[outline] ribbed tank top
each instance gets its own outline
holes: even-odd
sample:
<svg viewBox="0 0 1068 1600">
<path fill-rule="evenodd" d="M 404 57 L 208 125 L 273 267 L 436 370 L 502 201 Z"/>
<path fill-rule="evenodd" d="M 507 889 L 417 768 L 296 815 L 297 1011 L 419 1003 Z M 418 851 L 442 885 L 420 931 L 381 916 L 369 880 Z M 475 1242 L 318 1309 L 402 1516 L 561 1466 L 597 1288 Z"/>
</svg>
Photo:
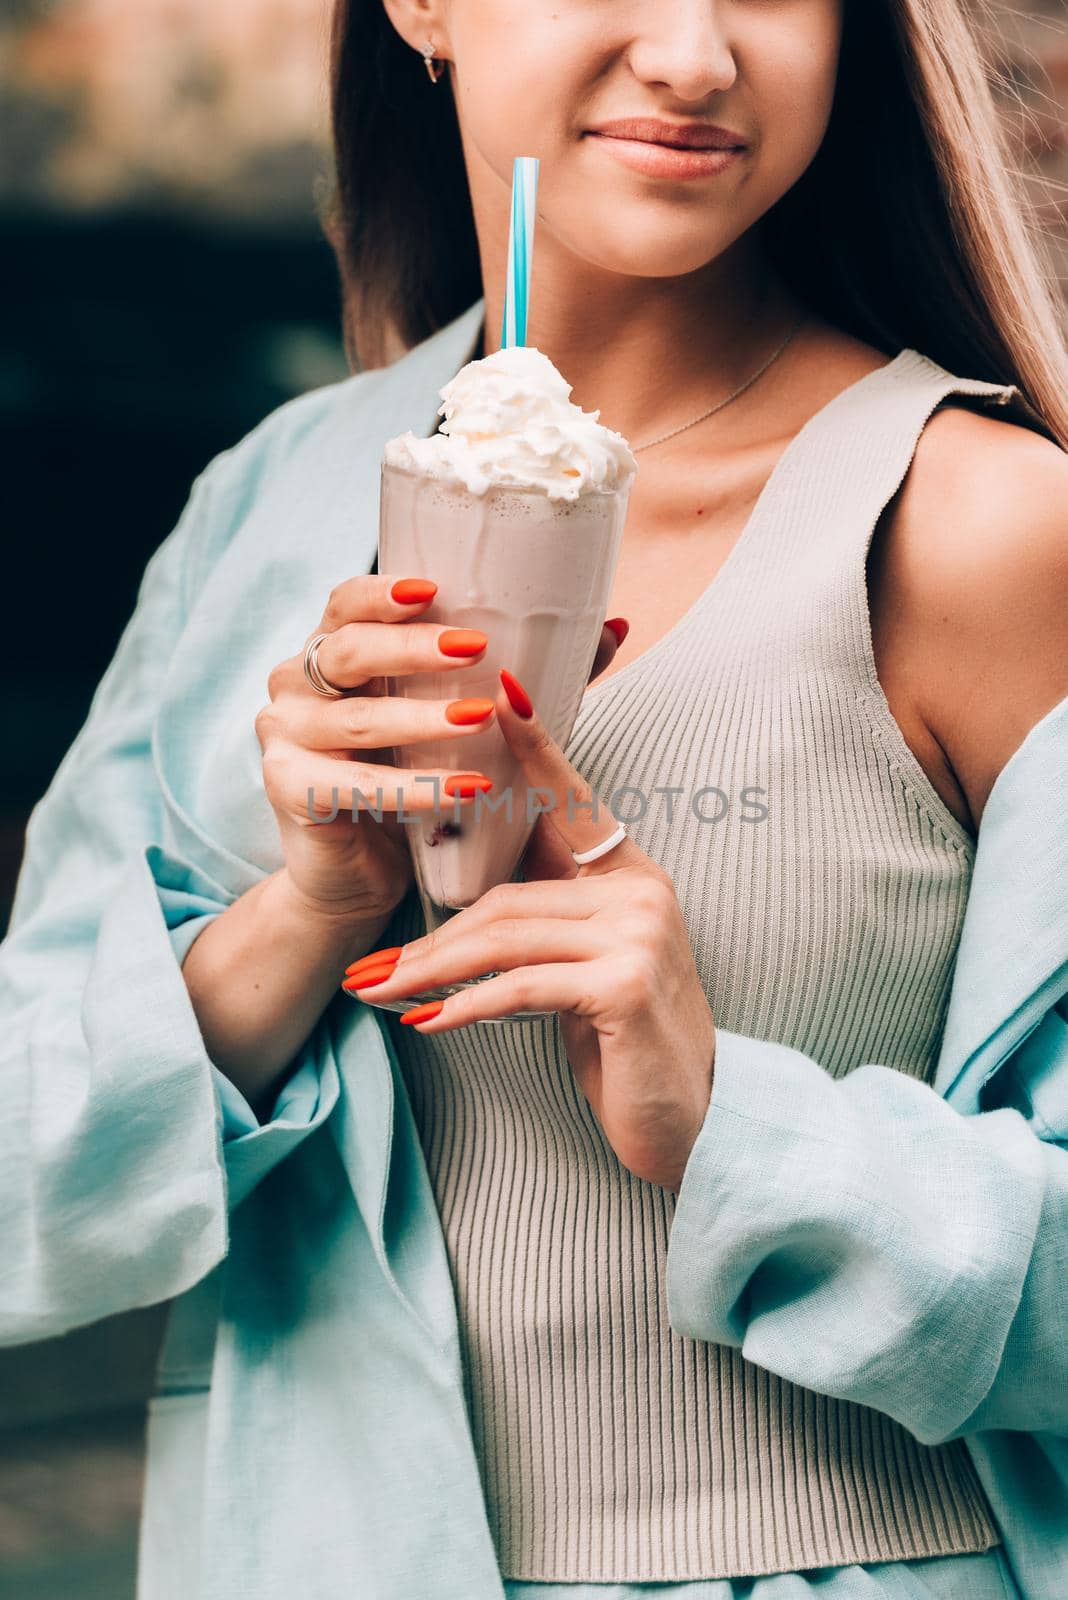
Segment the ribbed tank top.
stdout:
<svg viewBox="0 0 1068 1600">
<path fill-rule="evenodd" d="M 457 1300 L 468 1414 L 502 1575 L 513 1579 L 614 1582 L 714 1578 L 983 1550 L 1000 1539 L 963 1441 L 927 1448 L 883 1413 L 802 1389 L 745 1360 L 735 1348 L 679 1337 L 667 1321 L 664 1275 L 675 1194 L 634 1177 L 618 1160 L 573 1078 L 555 1016 L 423 1036 L 386 1013 L 443 1226 Z M 672 875 L 712 1014 L 724 1029 L 797 1047 L 838 1078 L 869 1061 L 930 1081 L 935 1064 L 974 857 L 973 840 L 941 800 L 895 722 L 876 674 L 864 571 L 877 518 L 902 483 L 926 420 L 942 400 L 1007 404 L 1015 388 L 956 377 L 910 347 L 832 398 L 788 444 L 720 571 L 688 611 L 651 648 L 585 693 L 567 753 L 644 849 Z M 400 943 L 423 932 L 417 897 L 409 892 L 382 943 Z"/>
</svg>

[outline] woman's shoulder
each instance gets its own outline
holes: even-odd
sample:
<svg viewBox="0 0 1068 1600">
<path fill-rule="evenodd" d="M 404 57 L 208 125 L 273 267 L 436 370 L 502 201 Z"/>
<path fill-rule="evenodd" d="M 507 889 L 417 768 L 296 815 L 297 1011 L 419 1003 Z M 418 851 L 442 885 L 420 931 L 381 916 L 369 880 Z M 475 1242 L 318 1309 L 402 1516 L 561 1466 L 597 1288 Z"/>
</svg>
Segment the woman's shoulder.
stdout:
<svg viewBox="0 0 1068 1600">
<path fill-rule="evenodd" d="M 1020 596 L 1064 577 L 1068 553 L 1068 452 L 1039 429 L 1043 425 L 1013 386 L 959 377 L 919 350 L 913 353 L 935 374 L 961 385 L 940 398 L 921 428 L 905 478 L 884 519 L 896 553 L 900 576 L 910 575 L 909 593 L 925 594 L 931 607 L 948 621 L 959 612 L 974 617 L 980 598 Z M 858 360 L 870 356 L 871 346 L 858 344 Z"/>
<path fill-rule="evenodd" d="M 897 639 L 896 658 L 905 663 L 918 715 L 945 753 L 977 818 L 998 774 L 1035 723 L 1068 694 L 1068 452 L 1033 429 L 958 392 L 939 405 L 921 431 L 909 470 L 881 529 L 875 625 L 885 639 Z"/>
<path fill-rule="evenodd" d="M 295 396 L 270 411 L 245 435 L 211 459 L 200 475 L 220 485 L 258 487 L 300 450 L 314 447 L 335 420 L 350 411 L 372 390 L 386 381 L 389 367 L 353 375 Z"/>
<path fill-rule="evenodd" d="M 1033 428 L 985 406 L 981 397 L 957 392 L 942 401 L 923 427 L 900 498 L 898 538 L 919 556 L 932 581 L 986 583 L 994 579 L 1012 583 L 1012 573 L 1027 583 L 1051 576 L 1068 555 L 1068 452 Z"/>
</svg>

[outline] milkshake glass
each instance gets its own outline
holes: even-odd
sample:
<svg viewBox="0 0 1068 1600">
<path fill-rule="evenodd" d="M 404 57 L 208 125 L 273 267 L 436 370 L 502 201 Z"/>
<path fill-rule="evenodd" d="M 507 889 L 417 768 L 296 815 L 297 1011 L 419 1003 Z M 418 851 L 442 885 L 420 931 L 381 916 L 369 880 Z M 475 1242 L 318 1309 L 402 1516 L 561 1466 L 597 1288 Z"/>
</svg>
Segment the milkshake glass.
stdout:
<svg viewBox="0 0 1068 1600">
<path fill-rule="evenodd" d="M 420 621 L 482 630 L 489 640 L 483 659 L 474 667 L 392 677 L 386 681 L 388 695 L 439 700 L 475 696 L 497 697 L 500 667 L 513 671 L 527 689 L 553 739 L 566 747 L 597 650 L 620 547 L 629 487 L 594 491 L 574 500 L 552 500 L 541 492 L 494 485 L 483 495 L 386 463 L 382 467 L 379 566 L 384 572 L 420 574 L 439 586 L 433 604 L 421 613 Z M 483 732 L 465 737 L 396 747 L 393 758 L 399 768 L 454 767 L 481 771 L 493 780 L 493 790 L 461 806 L 441 794 L 438 810 L 405 823 L 417 883 L 437 908 L 456 910 L 472 905 L 490 886 L 510 880 L 537 818 L 537 796 L 528 797 L 525 778 L 494 720 Z"/>
<path fill-rule="evenodd" d="M 529 692 L 547 729 L 562 748 L 568 743 L 598 646 L 616 567 L 636 463 L 624 439 L 570 402 L 570 388 L 546 356 L 531 347 L 513 347 L 469 364 L 441 392 L 446 422 L 430 439 L 407 434 L 387 443 L 381 474 L 379 571 L 428 578 L 438 586 L 434 601 L 419 620 L 484 631 L 489 640 L 483 659 L 473 667 L 392 676 L 386 680 L 389 696 L 446 700 L 479 695 L 497 697 L 500 667 L 513 671 Z M 483 771 L 494 787 L 462 805 L 441 792 L 436 809 L 406 816 L 404 822 L 428 932 L 513 875 L 537 819 L 539 805 L 495 721 L 482 733 L 393 748 L 399 769 L 439 768 Z M 410 995 L 388 1009 L 405 1010 L 417 999 Z M 466 982 L 418 998 L 440 998 Z"/>
</svg>

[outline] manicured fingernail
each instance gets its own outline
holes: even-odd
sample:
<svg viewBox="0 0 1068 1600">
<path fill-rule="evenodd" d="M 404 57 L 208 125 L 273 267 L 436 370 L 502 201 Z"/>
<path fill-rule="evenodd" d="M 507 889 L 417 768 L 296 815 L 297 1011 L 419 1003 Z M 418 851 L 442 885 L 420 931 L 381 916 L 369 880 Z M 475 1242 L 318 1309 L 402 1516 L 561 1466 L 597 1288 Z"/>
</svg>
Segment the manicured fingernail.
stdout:
<svg viewBox="0 0 1068 1600">
<path fill-rule="evenodd" d="M 414 1024 L 430 1020 L 441 1012 L 444 1002 L 440 1001 L 434 1001 L 417 1006 L 402 1014 L 399 1019 L 401 1023 Z"/>
<path fill-rule="evenodd" d="M 438 648 L 445 655 L 455 657 L 471 657 L 481 653 L 488 643 L 488 636 L 481 631 L 469 629 L 447 629 L 438 636 Z"/>
<path fill-rule="evenodd" d="M 432 600 L 437 592 L 437 586 L 433 581 L 417 578 L 397 580 L 390 590 L 391 598 L 400 604 L 415 604 Z"/>
<path fill-rule="evenodd" d="M 405 946 L 396 946 L 370 952 L 363 957 L 349 964 L 346 969 L 346 975 L 350 976 L 367 965 L 379 965 L 398 959 Z"/>
<path fill-rule="evenodd" d="M 397 965 L 395 961 L 380 965 L 365 967 L 343 981 L 342 988 L 351 991 L 368 987 L 386 980 L 392 975 Z"/>
<path fill-rule="evenodd" d="M 480 772 L 453 774 L 443 782 L 443 791 L 451 797 L 470 798 L 478 792 L 484 792 L 492 788 L 493 780 Z"/>
<path fill-rule="evenodd" d="M 493 701 L 487 698 L 467 698 L 448 703 L 445 710 L 446 719 L 452 724 L 461 725 L 471 725 L 483 720 L 495 710 Z"/>
<path fill-rule="evenodd" d="M 512 709 L 523 719 L 530 719 L 533 715 L 533 704 L 528 694 L 516 677 L 505 669 L 500 669 L 500 679 Z"/>
<path fill-rule="evenodd" d="M 629 631 L 630 625 L 626 618 L 620 617 L 610 619 L 606 619 L 605 625 L 616 635 L 618 644 L 622 644 Z"/>
</svg>

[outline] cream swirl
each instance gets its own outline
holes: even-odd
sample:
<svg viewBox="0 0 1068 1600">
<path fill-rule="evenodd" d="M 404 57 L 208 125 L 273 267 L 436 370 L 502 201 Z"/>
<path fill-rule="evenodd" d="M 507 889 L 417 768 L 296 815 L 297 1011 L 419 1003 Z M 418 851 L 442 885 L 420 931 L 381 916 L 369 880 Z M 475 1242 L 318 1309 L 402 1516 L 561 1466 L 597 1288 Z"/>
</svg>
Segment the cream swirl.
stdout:
<svg viewBox="0 0 1068 1600">
<path fill-rule="evenodd" d="M 425 439 L 410 432 L 386 442 L 385 462 L 463 485 L 479 496 L 495 485 L 541 491 L 553 499 L 575 500 L 585 493 L 617 489 L 638 466 L 624 437 L 599 423 L 599 411 L 586 412 L 570 401 L 571 388 L 549 359 L 534 347 L 522 346 L 499 350 L 488 357 L 467 363 L 441 391 L 443 421 L 437 433 Z"/>
</svg>

